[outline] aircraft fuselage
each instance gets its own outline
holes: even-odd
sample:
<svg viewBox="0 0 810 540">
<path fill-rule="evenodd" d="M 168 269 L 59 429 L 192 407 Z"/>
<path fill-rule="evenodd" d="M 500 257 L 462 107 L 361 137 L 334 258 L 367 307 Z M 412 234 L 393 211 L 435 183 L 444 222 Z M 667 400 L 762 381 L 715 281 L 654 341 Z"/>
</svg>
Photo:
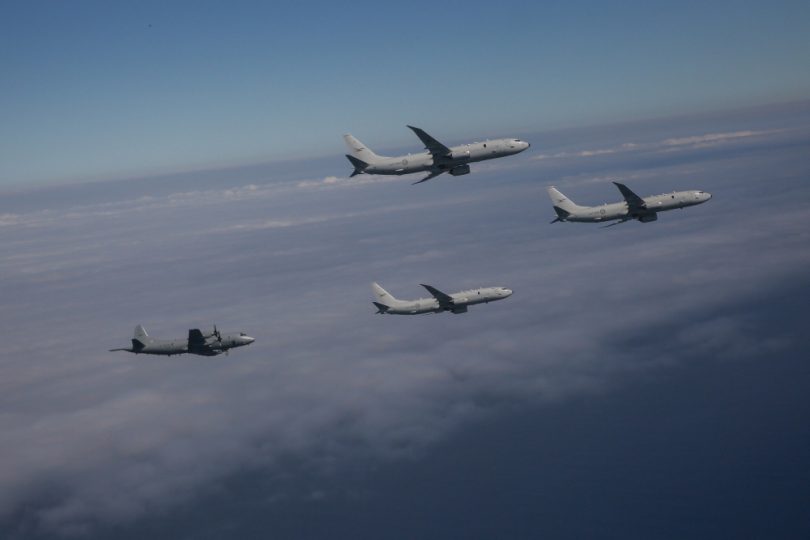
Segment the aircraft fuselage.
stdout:
<svg viewBox="0 0 810 540">
<path fill-rule="evenodd" d="M 469 173 L 469 168 L 464 166 L 470 163 L 514 155 L 523 151 L 529 147 L 529 143 L 515 139 L 500 139 L 490 141 L 474 143 L 451 147 L 449 156 L 435 156 L 428 151 L 396 157 L 381 157 L 363 170 L 368 174 L 393 175 L 402 175 L 423 172 L 443 171 L 458 175 Z"/>
<path fill-rule="evenodd" d="M 159 355 L 168 356 L 190 353 L 205 356 L 215 356 L 226 352 L 230 349 L 250 345 L 255 339 L 243 333 L 233 334 L 222 334 L 216 331 L 206 335 L 197 330 L 190 330 L 188 339 L 162 340 L 149 337 L 145 330 L 139 325 L 136 329 L 129 348 L 114 349 L 110 351 L 124 351 L 139 354 Z"/>
<path fill-rule="evenodd" d="M 447 312 L 461 313 L 466 312 L 468 306 L 502 300 L 512 295 L 512 290 L 502 287 L 489 287 L 459 292 L 449 295 L 452 299 L 452 306 L 443 307 L 436 298 L 422 298 L 415 300 L 396 300 L 383 312 L 387 314 L 408 315 Z"/>
<path fill-rule="evenodd" d="M 652 221 L 656 219 L 655 214 L 659 212 L 683 208 L 701 204 L 712 198 L 710 193 L 694 190 L 696 191 L 684 191 L 658 195 L 643 198 L 644 207 L 631 211 L 627 202 L 610 203 L 598 206 L 579 206 L 569 212 L 561 221 L 579 222 L 599 222 L 624 219 L 635 219 Z"/>
</svg>

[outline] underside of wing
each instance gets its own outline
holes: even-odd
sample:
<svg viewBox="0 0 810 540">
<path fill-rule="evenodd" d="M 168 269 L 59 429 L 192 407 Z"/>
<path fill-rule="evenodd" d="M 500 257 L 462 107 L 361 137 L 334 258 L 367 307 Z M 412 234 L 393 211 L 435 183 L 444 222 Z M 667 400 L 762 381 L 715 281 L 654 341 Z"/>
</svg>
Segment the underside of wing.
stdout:
<svg viewBox="0 0 810 540">
<path fill-rule="evenodd" d="M 627 204 L 629 209 L 631 212 L 643 210 L 647 208 L 646 204 L 643 199 L 625 185 L 617 182 L 613 182 L 621 193 Z"/>
<path fill-rule="evenodd" d="M 614 226 L 625 222 L 629 220 L 630 219 L 621 219 L 621 220 L 611 223 L 607 225 L 602 226 L 601 228 L 606 228 Z"/>
<path fill-rule="evenodd" d="M 445 309 L 452 309 L 454 305 L 453 298 L 449 295 L 429 285 L 423 284 L 419 284 L 423 287 L 437 300 L 440 306 Z"/>
<path fill-rule="evenodd" d="M 413 183 L 412 185 L 420 184 L 438 176 L 444 173 L 446 171 L 440 170 L 434 170 L 427 176 L 418 181 Z"/>
<path fill-rule="evenodd" d="M 208 355 L 211 350 L 206 343 L 206 338 L 199 329 L 190 329 L 188 335 L 188 348 L 189 352 L 196 354 Z"/>
<path fill-rule="evenodd" d="M 447 157 L 451 154 L 451 150 L 446 146 L 428 134 L 420 128 L 408 125 L 407 127 L 411 129 L 420 139 L 424 144 L 426 149 L 435 157 L 440 157 L 442 158 Z"/>
</svg>

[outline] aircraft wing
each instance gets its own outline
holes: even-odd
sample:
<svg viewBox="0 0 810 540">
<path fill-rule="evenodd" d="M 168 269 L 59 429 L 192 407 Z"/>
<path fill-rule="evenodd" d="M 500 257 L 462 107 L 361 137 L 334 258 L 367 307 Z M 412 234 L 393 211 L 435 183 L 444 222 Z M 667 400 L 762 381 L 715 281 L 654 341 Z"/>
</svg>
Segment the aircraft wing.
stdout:
<svg viewBox="0 0 810 540">
<path fill-rule="evenodd" d="M 624 218 L 620 220 L 601 227 L 602 228 L 606 228 L 618 225 L 619 224 L 629 221 L 632 218 Z"/>
<path fill-rule="evenodd" d="M 210 350 L 206 342 L 206 339 L 199 329 L 190 329 L 188 335 L 188 348 L 189 352 L 197 354 L 207 354 Z"/>
<path fill-rule="evenodd" d="M 445 308 L 452 308 L 454 305 L 453 298 L 449 295 L 448 295 L 429 285 L 423 284 L 419 284 L 423 287 L 438 301 L 440 307 Z"/>
<path fill-rule="evenodd" d="M 440 170 L 434 170 L 427 176 L 418 181 L 413 183 L 412 185 L 414 185 L 425 182 L 440 175 L 446 171 Z"/>
<path fill-rule="evenodd" d="M 425 148 L 435 157 L 447 157 L 451 154 L 451 150 L 446 146 L 428 134 L 423 130 L 414 126 L 408 125 L 407 127 L 411 129 L 420 139 L 425 144 Z"/>
<path fill-rule="evenodd" d="M 630 210 L 642 210 L 646 209 L 646 204 L 643 199 L 631 190 L 625 185 L 617 182 L 613 182 L 619 190 L 627 203 Z"/>
</svg>

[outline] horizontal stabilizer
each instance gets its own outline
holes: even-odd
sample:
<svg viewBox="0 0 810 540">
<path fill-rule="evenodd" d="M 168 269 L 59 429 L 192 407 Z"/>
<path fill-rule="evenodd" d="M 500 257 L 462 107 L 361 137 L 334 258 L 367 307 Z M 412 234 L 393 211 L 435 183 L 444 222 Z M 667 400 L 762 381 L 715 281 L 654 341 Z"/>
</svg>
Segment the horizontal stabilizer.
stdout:
<svg viewBox="0 0 810 540">
<path fill-rule="evenodd" d="M 570 216 L 570 212 L 567 211 L 557 206 L 553 207 L 557 215 L 557 219 L 556 217 L 551 223 L 553 223 L 567 220 L 568 216 Z"/>
<path fill-rule="evenodd" d="M 378 311 L 377 310 L 376 314 L 383 314 L 387 312 L 390 308 L 389 306 L 376 302 L 371 302 L 377 307 Z"/>
<path fill-rule="evenodd" d="M 364 173 L 366 168 L 370 165 L 364 161 L 357 158 L 351 155 L 346 155 L 347 158 L 353 166 L 354 170 L 350 176 L 351 177 Z"/>
</svg>

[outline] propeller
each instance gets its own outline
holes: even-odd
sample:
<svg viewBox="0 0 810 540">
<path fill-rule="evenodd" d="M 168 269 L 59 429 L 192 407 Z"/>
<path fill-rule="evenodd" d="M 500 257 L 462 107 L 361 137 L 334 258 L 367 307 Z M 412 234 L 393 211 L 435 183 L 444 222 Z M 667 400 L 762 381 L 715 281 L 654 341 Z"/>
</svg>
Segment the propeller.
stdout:
<svg viewBox="0 0 810 540">
<path fill-rule="evenodd" d="M 216 325 L 214 325 L 213 328 L 213 334 L 217 339 L 217 341 L 221 343 L 222 340 L 221 335 L 221 334 L 217 329 Z"/>
</svg>

